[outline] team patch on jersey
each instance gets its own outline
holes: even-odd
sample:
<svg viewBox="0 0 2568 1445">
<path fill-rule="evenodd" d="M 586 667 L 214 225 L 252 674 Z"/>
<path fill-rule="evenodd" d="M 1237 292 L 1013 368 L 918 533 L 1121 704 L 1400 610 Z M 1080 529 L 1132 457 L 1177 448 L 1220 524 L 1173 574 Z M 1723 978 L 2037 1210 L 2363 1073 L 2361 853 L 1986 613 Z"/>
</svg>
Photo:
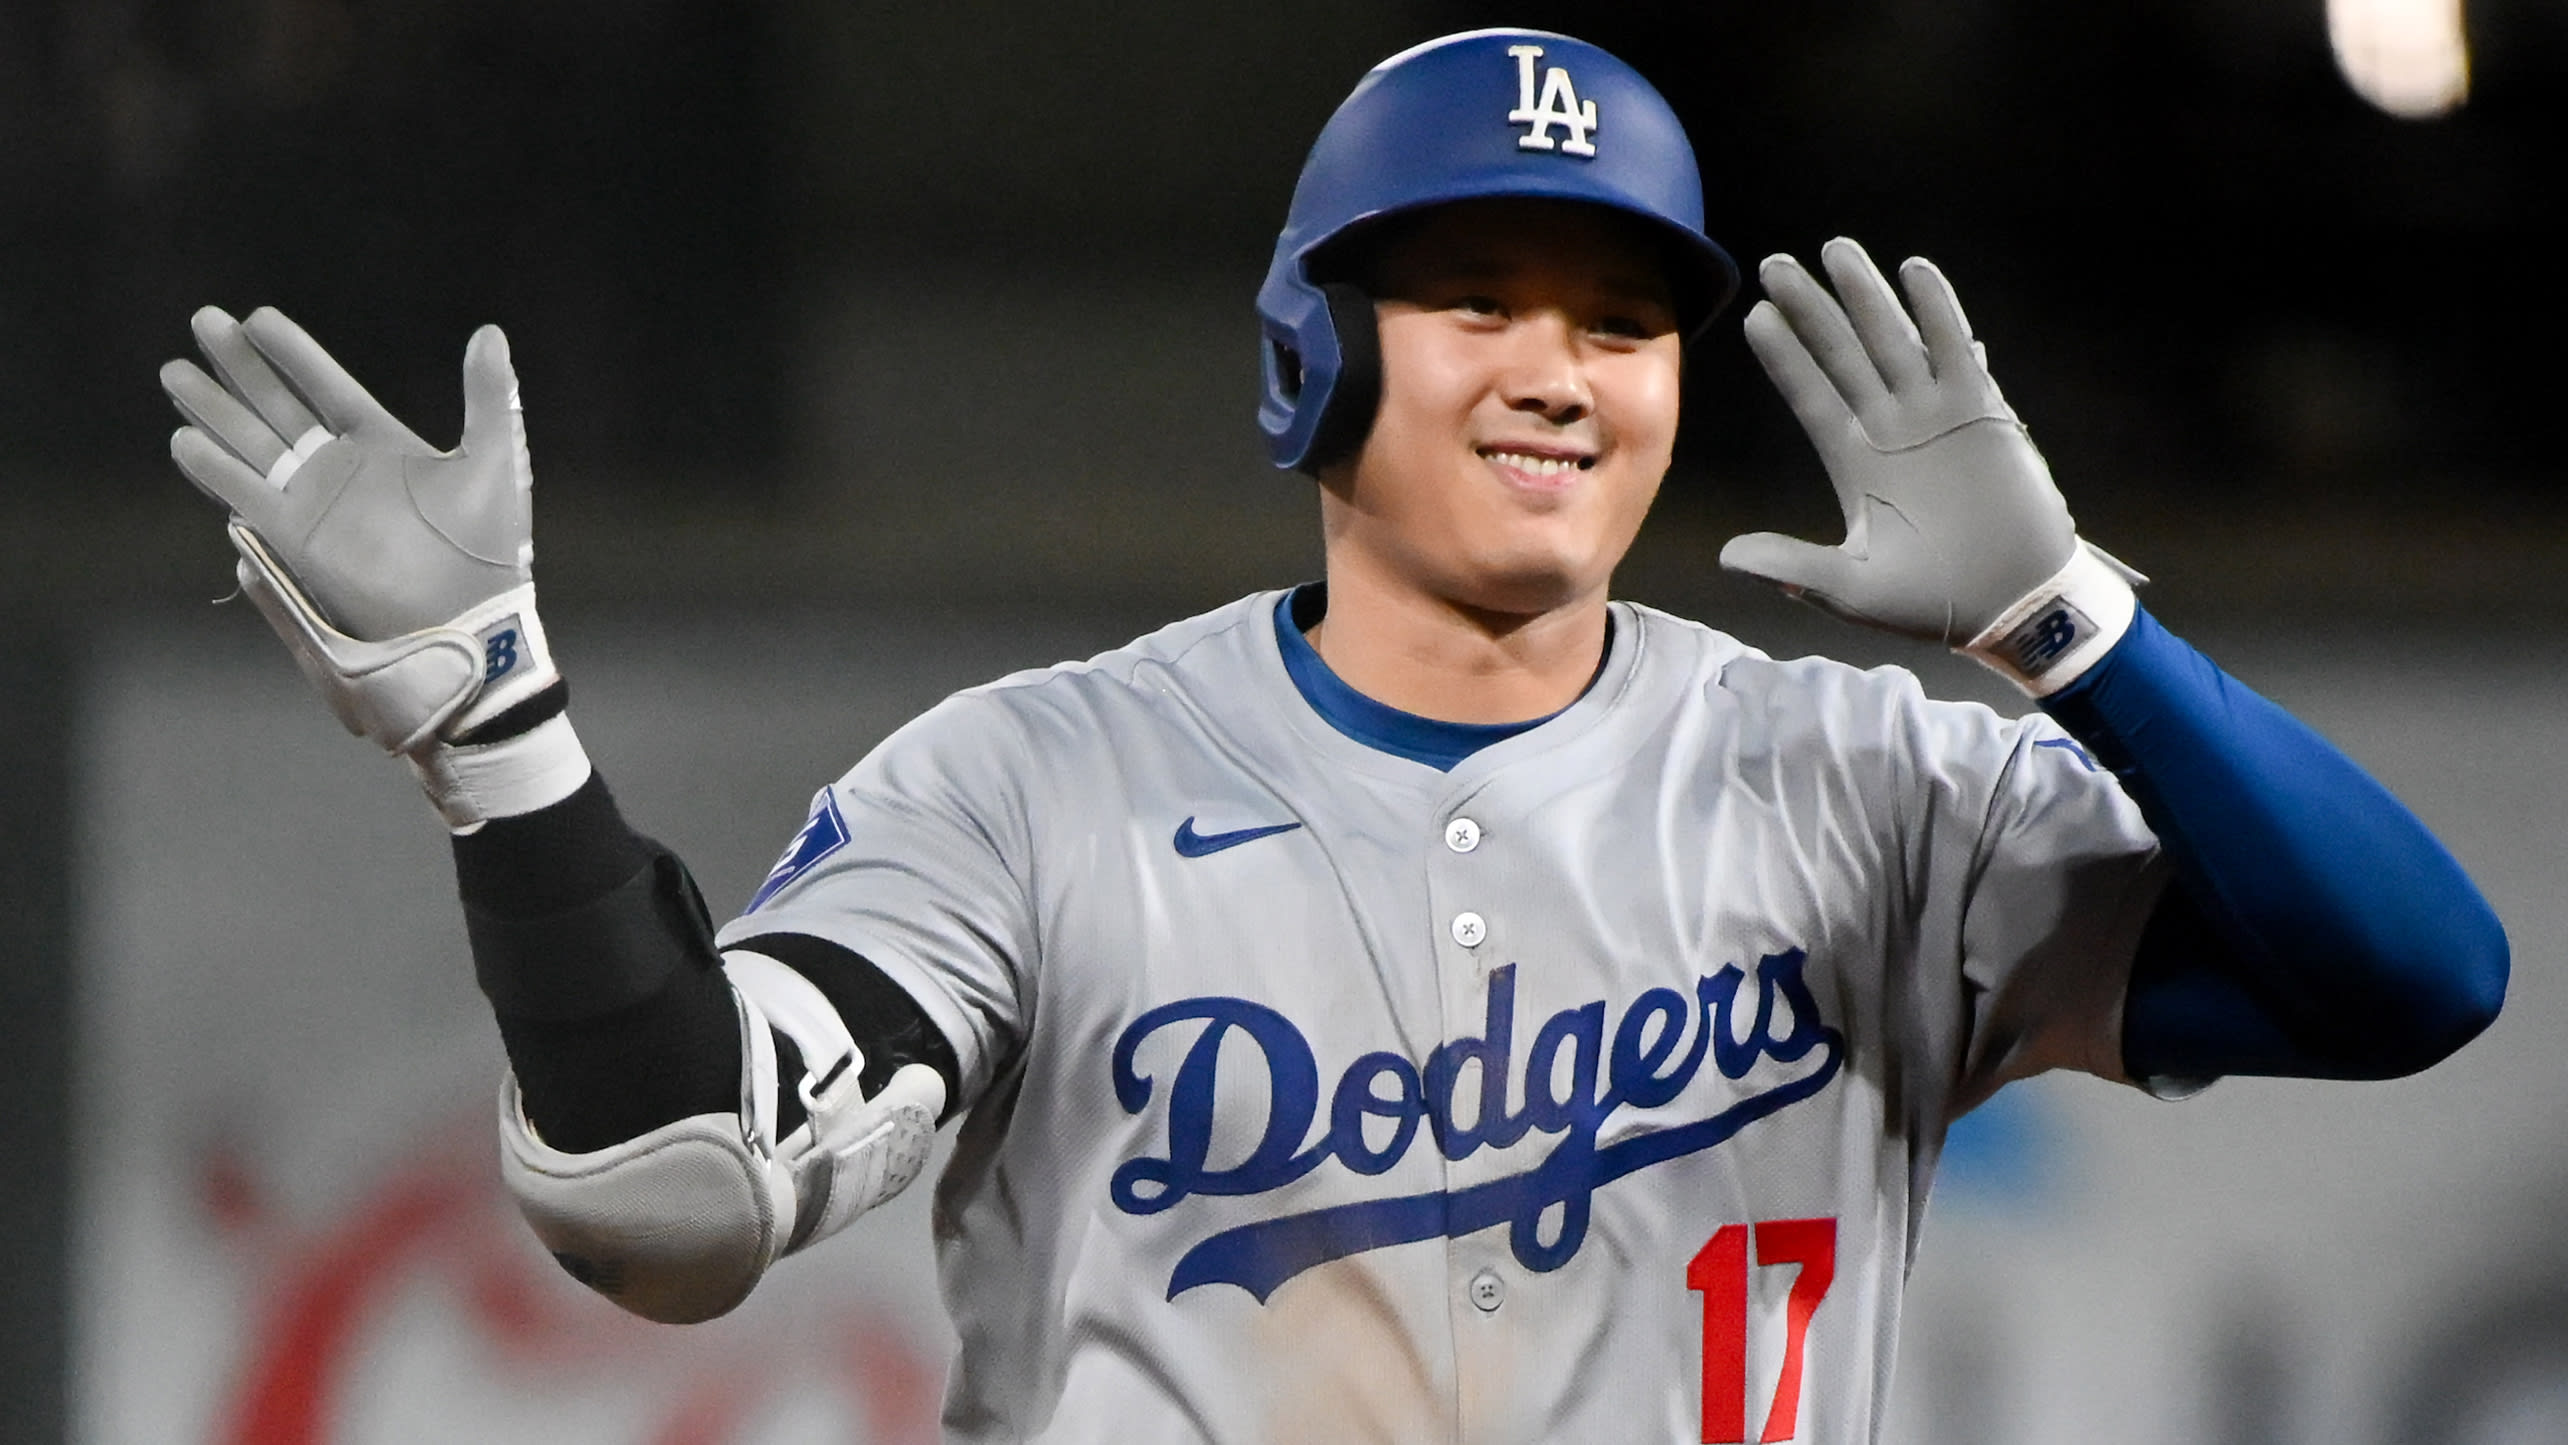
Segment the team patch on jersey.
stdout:
<svg viewBox="0 0 2568 1445">
<path fill-rule="evenodd" d="M 833 790 L 825 787 L 815 795 L 807 820 L 752 897 L 743 912 L 754 911 L 776 893 L 845 844 L 850 834 L 836 803 Z"/>
<path fill-rule="evenodd" d="M 1644 990 L 1609 1028 L 1605 1000 L 1563 1010 L 1541 1023 L 1521 1061 L 1521 1108 L 1508 1113 L 1511 1075 L 1517 1074 L 1514 964 L 1490 972 L 1483 1033 L 1438 1045 L 1420 1066 L 1398 1052 L 1369 1052 L 1350 1063 L 1324 1098 L 1315 1054 L 1299 1027 L 1274 1008 L 1232 997 L 1194 997 L 1147 1010 L 1121 1032 L 1110 1061 L 1118 1104 L 1137 1116 L 1158 1092 L 1136 1055 L 1160 1031 L 1199 1024 L 1167 1088 L 1165 1155 L 1128 1158 L 1110 1176 L 1110 1199 L 1127 1215 L 1157 1215 L 1194 1196 L 1253 1196 L 1286 1187 L 1333 1159 L 1358 1177 L 1390 1171 L 1425 1134 L 1448 1161 L 1515 1145 L 1530 1132 L 1555 1139 L 1549 1153 L 1527 1171 L 1461 1188 L 1379 1198 L 1265 1219 L 1212 1234 L 1183 1253 L 1166 1287 L 1169 1299 L 1200 1284 L 1234 1283 L 1262 1301 L 1293 1275 L 1349 1254 L 1506 1225 L 1514 1258 L 1535 1273 L 1561 1268 L 1585 1241 L 1593 1193 L 1632 1173 L 1715 1147 L 1751 1124 L 1824 1090 L 1843 1062 L 1843 1033 L 1826 1024 L 1803 976 L 1802 949 L 1763 957 L 1752 975 L 1733 964 L 1697 980 L 1690 996 L 1666 986 Z M 1703 1117 L 1597 1144 L 1599 1130 L 1620 1107 L 1663 1108 L 1689 1092 L 1707 1059 L 1727 1086 Z M 1238 1164 L 1212 1165 L 1215 1151 L 1236 1155 L 1244 1139 L 1221 1145 L 1219 1078 L 1262 1071 L 1266 1081 L 1263 1128 Z M 1479 1080 L 1470 1123 L 1457 1118 L 1458 1082 L 1473 1063 Z"/>
</svg>

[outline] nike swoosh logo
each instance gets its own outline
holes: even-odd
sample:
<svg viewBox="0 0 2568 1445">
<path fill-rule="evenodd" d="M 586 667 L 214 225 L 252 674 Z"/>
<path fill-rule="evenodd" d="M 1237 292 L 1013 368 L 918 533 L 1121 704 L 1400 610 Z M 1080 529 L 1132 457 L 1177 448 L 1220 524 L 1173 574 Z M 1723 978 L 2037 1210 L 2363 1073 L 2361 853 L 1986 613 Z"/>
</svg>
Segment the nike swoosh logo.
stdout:
<svg viewBox="0 0 2568 1445">
<path fill-rule="evenodd" d="M 1297 829 L 1303 826 L 1298 822 L 1255 827 L 1207 835 L 1195 832 L 1195 818 L 1191 815 L 1178 826 L 1173 839 L 1175 850 L 1183 857 L 1196 858 L 1205 856 L 1261 838 Z"/>
</svg>

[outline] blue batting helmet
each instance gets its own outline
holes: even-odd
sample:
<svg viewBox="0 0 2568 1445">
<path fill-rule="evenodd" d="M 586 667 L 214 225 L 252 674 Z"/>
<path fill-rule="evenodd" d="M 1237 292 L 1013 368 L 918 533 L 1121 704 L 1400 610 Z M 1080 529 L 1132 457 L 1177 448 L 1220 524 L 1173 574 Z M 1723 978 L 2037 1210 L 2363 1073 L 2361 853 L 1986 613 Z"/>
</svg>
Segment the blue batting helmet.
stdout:
<svg viewBox="0 0 2568 1445">
<path fill-rule="evenodd" d="M 1662 96 L 1637 72 L 1605 51 L 1567 36 L 1531 30 L 1489 29 L 1448 36 L 1399 53 L 1373 68 L 1327 122 L 1305 162 L 1258 301 L 1265 339 L 1260 423 L 1276 466 L 1312 471 L 1356 448 L 1369 430 L 1380 394 L 1378 347 L 1371 298 L 1313 263 L 1352 229 L 1393 214 L 1457 200 L 1521 196 L 1595 203 L 1653 222 L 1664 240 L 1684 338 L 1690 342 L 1728 302 L 1739 280 L 1733 260 L 1704 234 L 1701 186 L 1694 154 L 1680 123 Z"/>
</svg>

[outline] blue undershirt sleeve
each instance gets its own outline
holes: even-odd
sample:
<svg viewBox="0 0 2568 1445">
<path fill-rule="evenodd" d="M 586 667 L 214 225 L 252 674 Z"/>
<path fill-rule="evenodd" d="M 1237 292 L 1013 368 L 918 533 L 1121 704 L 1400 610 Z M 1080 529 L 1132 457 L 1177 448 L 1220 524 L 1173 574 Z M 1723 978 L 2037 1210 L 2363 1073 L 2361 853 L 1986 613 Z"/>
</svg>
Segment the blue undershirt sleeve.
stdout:
<svg viewBox="0 0 2568 1445">
<path fill-rule="evenodd" d="M 2087 673 L 2042 706 L 2118 777 L 2164 845 L 2177 873 L 2139 945 L 2126 1002 L 2123 1042 L 2125 1071 L 2136 1080 L 2203 1080 L 2227 1074 L 2379 1079 L 2411 1073 L 2445 1058 L 2494 1020 L 2508 983 L 2509 949 L 2500 921 L 2453 857 L 2415 816 L 2349 758 L 2282 709 L 2234 680 L 2142 610 L 2121 642 Z"/>
</svg>

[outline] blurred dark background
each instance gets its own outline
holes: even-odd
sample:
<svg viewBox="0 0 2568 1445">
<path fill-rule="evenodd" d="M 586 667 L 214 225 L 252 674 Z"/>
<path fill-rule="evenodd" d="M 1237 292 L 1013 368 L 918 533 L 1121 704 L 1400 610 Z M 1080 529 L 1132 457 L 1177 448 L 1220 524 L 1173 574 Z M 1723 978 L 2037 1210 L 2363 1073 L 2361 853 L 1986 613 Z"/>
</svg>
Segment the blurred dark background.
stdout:
<svg viewBox="0 0 2568 1445">
<path fill-rule="evenodd" d="M 1328 110 L 1373 59 L 1432 33 L 1500 22 L 1567 28 L 1632 58 L 1671 96 L 1698 139 L 1713 233 L 1746 260 L 1845 234 L 1946 267 L 2090 530 L 2210 604 L 2546 606 L 2563 526 L 2552 477 L 2568 290 L 2559 261 L 2568 124 L 2568 9 L 2547 0 L 2478 0 L 2467 9 L 2471 94 L 2448 116 L 2398 120 L 2358 98 L 2332 61 L 2323 0 L 1845 0 L 1598 7 L 1429 0 L 1297 5 L 688 5 L 659 0 L 367 4 L 339 0 L 16 0 L 0 14 L 0 511 L 27 540 L 17 590 L 100 601 L 201 594 L 222 576 L 221 541 L 160 454 L 171 420 L 152 380 L 199 303 L 287 308 L 431 440 L 456 434 L 460 341 L 485 319 L 510 327 L 526 384 L 553 591 L 573 598 L 1108 591 L 1197 601 L 1310 566 L 1307 489 L 1257 460 L 1249 303 L 1302 151 Z M 1635 572 L 1686 602 L 1725 528 L 1831 521 L 1801 439 L 1728 326 L 1694 358 L 1687 434 L 1655 542 Z"/>
</svg>

